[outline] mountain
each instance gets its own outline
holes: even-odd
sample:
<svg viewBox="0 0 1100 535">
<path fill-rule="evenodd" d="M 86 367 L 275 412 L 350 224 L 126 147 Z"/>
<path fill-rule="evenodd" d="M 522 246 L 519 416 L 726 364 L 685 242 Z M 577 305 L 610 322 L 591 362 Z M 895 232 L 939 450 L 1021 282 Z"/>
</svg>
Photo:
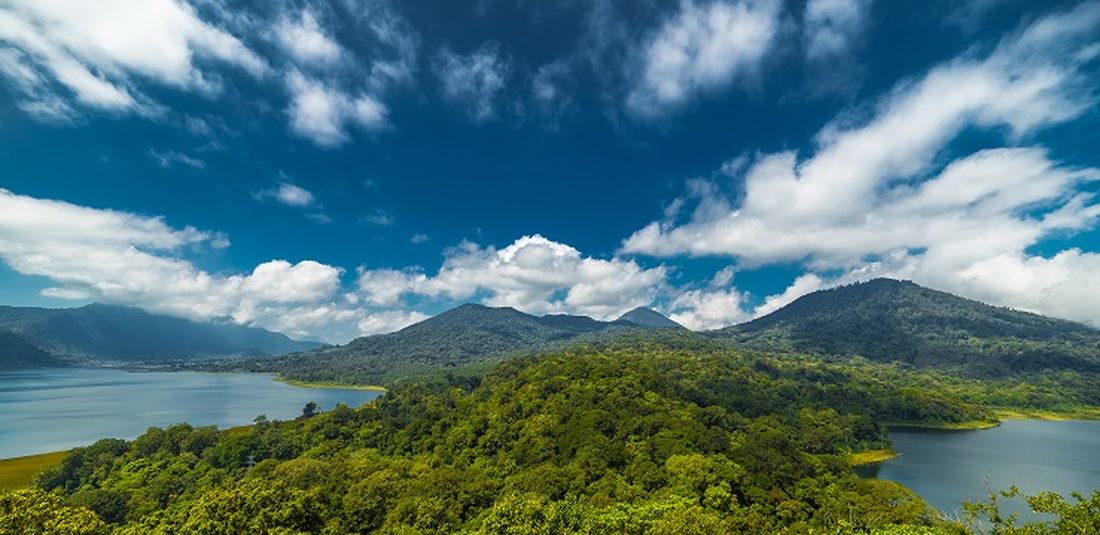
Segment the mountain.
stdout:
<svg viewBox="0 0 1100 535">
<path fill-rule="evenodd" d="M 644 318 L 646 323 L 627 319 L 605 322 L 582 316 L 559 315 L 533 316 L 508 307 L 497 308 L 474 304 L 465 304 L 393 333 L 363 337 L 342 346 L 327 347 L 283 357 L 233 364 L 251 371 L 276 371 L 289 378 L 312 381 L 363 382 L 381 383 L 402 375 L 429 373 L 494 362 L 507 356 L 535 352 L 569 342 L 592 340 L 613 334 L 649 329 L 660 322 L 654 315 L 675 327 L 679 326 L 655 312 L 635 314 Z"/>
<path fill-rule="evenodd" d="M 276 355 L 319 347 L 319 343 L 295 341 L 281 334 L 260 329 L 230 324 L 201 323 L 169 316 L 152 314 L 136 308 L 92 303 L 84 307 L 63 309 L 0 306 L 0 368 L 8 368 L 110 361 L 166 360 L 245 355 Z"/>
<path fill-rule="evenodd" d="M 29 368 L 54 367 L 64 365 L 64 362 L 47 352 L 40 349 L 22 335 L 11 332 L 0 331 L 0 371 Z"/>
<path fill-rule="evenodd" d="M 680 324 L 651 309 L 644 307 L 638 307 L 622 315 L 617 321 L 622 322 L 629 322 L 640 326 L 654 328 L 683 328 Z"/>
<path fill-rule="evenodd" d="M 887 279 L 875 280 L 811 293 L 770 314 L 747 323 L 720 330 L 711 335 L 755 349 L 841 356 L 859 355 L 874 361 L 901 361 L 915 366 L 941 368 L 979 377 L 994 377 L 1047 369 L 1100 372 L 1100 330 L 1076 323 L 990 305 L 920 286 L 912 282 Z"/>
</svg>

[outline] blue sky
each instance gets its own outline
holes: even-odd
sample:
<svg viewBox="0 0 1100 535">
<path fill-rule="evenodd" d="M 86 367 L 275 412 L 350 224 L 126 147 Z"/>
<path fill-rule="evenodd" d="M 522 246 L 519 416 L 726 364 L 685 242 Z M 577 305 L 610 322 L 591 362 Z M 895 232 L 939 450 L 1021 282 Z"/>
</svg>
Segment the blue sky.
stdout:
<svg viewBox="0 0 1100 535">
<path fill-rule="evenodd" d="M 103 300 L 201 320 L 231 321 L 334 342 L 396 329 L 468 300 L 535 313 L 574 313 L 609 319 L 636 306 L 651 306 L 692 328 L 707 329 L 749 320 L 814 290 L 879 276 L 904 278 L 985 301 L 1100 325 L 1100 260 L 1097 84 L 1100 49 L 1100 3 L 999 0 L 892 2 L 868 0 L 641 2 L 388 2 L 381 0 L 229 3 L 218 0 L 14 0 L 0 12 L 0 302 L 57 307 Z"/>
</svg>

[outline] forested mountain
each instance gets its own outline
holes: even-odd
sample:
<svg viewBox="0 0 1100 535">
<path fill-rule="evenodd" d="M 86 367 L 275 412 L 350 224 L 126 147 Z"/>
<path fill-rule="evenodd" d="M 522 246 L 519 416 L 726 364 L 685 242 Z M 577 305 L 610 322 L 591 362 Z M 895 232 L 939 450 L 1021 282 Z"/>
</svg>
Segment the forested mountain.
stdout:
<svg viewBox="0 0 1100 535">
<path fill-rule="evenodd" d="M 715 337 L 754 349 L 826 355 L 849 356 L 857 355 L 881 362 L 899 361 L 921 367 L 932 367 L 961 372 L 975 377 L 995 377 L 1048 370 L 1069 370 L 1081 372 L 1100 372 L 1100 330 L 1076 323 L 989 305 L 920 286 L 911 282 L 885 279 L 875 280 L 811 293 L 764 317 L 712 333 Z"/>
<path fill-rule="evenodd" d="M 621 345 L 613 343 L 506 361 L 481 380 L 397 386 L 377 401 L 358 409 L 344 407 L 281 424 L 260 418 L 251 429 L 222 432 L 183 425 L 151 430 L 132 442 L 110 439 L 73 451 L 65 461 L 38 476 L 37 489 L 7 496 L 7 516 L 44 524 L 55 516 L 81 520 L 93 529 L 80 533 L 260 533 L 589 534 L 852 533 L 909 525 L 905 533 L 959 533 L 912 492 L 893 482 L 857 479 L 845 458 L 850 452 L 889 444 L 882 421 L 905 419 L 936 422 L 985 418 L 985 411 L 949 394 L 915 387 L 899 389 L 849 367 L 697 347 L 699 338 L 666 333 L 651 337 L 644 332 Z"/>
<path fill-rule="evenodd" d="M 510 355 L 526 354 L 559 346 L 564 343 L 598 339 L 611 334 L 650 329 L 660 315 L 652 311 L 644 316 L 644 324 L 626 318 L 607 323 L 582 316 L 555 315 L 533 316 L 508 307 L 497 308 L 474 304 L 465 304 L 396 332 L 359 338 L 343 346 L 328 347 L 272 359 L 262 359 L 233 365 L 252 371 L 276 371 L 289 378 L 310 381 L 324 381 L 382 383 L 397 377 L 437 372 L 493 362 Z"/>
<path fill-rule="evenodd" d="M 151 314 L 136 308 L 99 304 L 93 304 L 78 308 L 55 309 L 0 306 L 0 368 L 7 368 L 112 361 L 159 360 L 238 355 L 274 355 L 318 347 L 318 343 L 295 341 L 281 334 L 259 329 L 230 324 L 200 323 L 170 316 Z"/>
<path fill-rule="evenodd" d="M 64 362 L 47 352 L 40 349 L 21 335 L 13 332 L 0 331 L 0 371 L 18 369 L 63 366 Z"/>
<path fill-rule="evenodd" d="M 680 324 L 651 309 L 643 307 L 638 307 L 626 313 L 620 317 L 618 321 L 623 322 L 623 321 L 633 323 L 644 327 L 663 328 L 683 328 Z"/>
</svg>

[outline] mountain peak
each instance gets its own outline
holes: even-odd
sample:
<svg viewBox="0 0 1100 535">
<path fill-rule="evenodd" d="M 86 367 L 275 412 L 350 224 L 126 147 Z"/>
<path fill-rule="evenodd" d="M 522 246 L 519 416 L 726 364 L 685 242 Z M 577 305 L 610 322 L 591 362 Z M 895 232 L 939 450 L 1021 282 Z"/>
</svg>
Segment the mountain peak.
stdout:
<svg viewBox="0 0 1100 535">
<path fill-rule="evenodd" d="M 661 328 L 682 328 L 681 325 L 652 309 L 645 307 L 637 307 L 620 316 L 616 321 L 621 322 L 628 322 L 642 327 Z"/>
<path fill-rule="evenodd" d="M 721 333 L 755 349 L 792 351 L 823 355 L 860 356 L 879 361 L 900 361 L 919 366 L 944 367 L 980 375 L 998 375 L 1045 368 L 1058 369 L 1100 370 L 1100 360 L 1084 348 L 1100 343 L 1100 332 L 1082 324 L 986 304 L 906 281 L 882 278 L 818 291 L 803 296 L 777 311 L 749 322 L 725 329 Z M 1067 344 L 1078 346 L 1070 352 L 1064 348 Z"/>
</svg>

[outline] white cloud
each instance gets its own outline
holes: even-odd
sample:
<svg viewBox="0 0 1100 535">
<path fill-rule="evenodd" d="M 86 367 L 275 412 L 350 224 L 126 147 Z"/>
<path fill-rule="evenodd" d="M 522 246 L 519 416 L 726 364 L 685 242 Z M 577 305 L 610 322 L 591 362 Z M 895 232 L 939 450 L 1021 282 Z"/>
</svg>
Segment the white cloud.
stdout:
<svg viewBox="0 0 1100 535">
<path fill-rule="evenodd" d="M 633 308 L 650 304 L 665 281 L 667 270 L 663 267 L 644 269 L 634 262 L 615 258 L 605 260 L 584 256 L 572 247 L 535 235 L 522 237 L 504 249 L 486 248 L 467 242 L 450 251 L 437 275 L 429 276 L 417 270 L 360 270 L 359 289 L 366 301 L 381 305 L 394 305 L 405 295 L 464 300 L 476 297 L 489 306 L 510 306 L 529 313 L 577 313 L 603 319 L 612 319 Z"/>
<path fill-rule="evenodd" d="M 810 0 L 806 5 L 804 17 L 804 27 L 807 56 L 812 60 L 833 58 L 847 54 L 853 45 L 853 40 L 857 39 L 866 25 L 871 5 L 871 0 Z"/>
<path fill-rule="evenodd" d="M 259 301 L 278 302 L 293 302 L 322 300 L 334 295 L 340 286 L 340 269 L 310 260 L 305 260 L 295 264 L 282 260 L 273 260 L 258 265 L 248 277 L 243 280 L 242 289 L 247 295 Z"/>
<path fill-rule="evenodd" d="M 394 217 L 384 210 L 380 209 L 376 209 L 360 217 L 361 220 L 370 224 L 380 226 L 389 226 L 394 224 Z"/>
<path fill-rule="evenodd" d="M 261 200 L 269 198 L 277 201 L 282 204 L 289 206 L 303 208 L 314 206 L 317 202 L 312 192 L 300 186 L 287 182 L 281 182 L 277 187 L 259 192 L 253 195 L 257 200 Z"/>
<path fill-rule="evenodd" d="M 283 260 L 264 261 L 247 274 L 219 274 L 199 269 L 182 255 L 229 245 L 224 236 L 187 227 L 173 229 L 163 219 L 110 210 L 90 208 L 59 201 L 22 196 L 0 188 L 0 259 L 20 274 L 45 277 L 59 285 L 42 291 L 43 295 L 55 298 L 101 300 L 199 320 L 229 317 L 239 323 L 262 326 L 297 334 L 328 338 L 341 320 L 353 327 L 365 312 L 329 304 L 340 288 L 341 269 L 310 260 L 293 263 Z"/>
<path fill-rule="evenodd" d="M 135 79 L 140 78 L 179 88 L 213 93 L 221 87 L 217 76 L 196 66 L 195 58 L 213 59 L 236 66 L 258 78 L 270 70 L 267 63 L 228 32 L 201 19 L 190 5 L 174 0 L 105 0 L 98 2 L 70 2 L 63 0 L 13 0 L 0 9 L 0 42 L 20 50 L 19 67 L 13 68 L 10 61 L 3 70 L 21 89 L 25 100 L 23 107 L 36 114 L 49 116 L 72 111 L 62 109 L 61 102 L 68 106 L 68 95 L 59 94 L 51 87 L 52 81 L 66 88 L 80 105 L 107 111 L 132 111 L 145 114 L 156 113 L 158 107 L 136 89 Z M 31 69 L 36 73 L 34 77 L 25 76 Z"/>
<path fill-rule="evenodd" d="M 91 293 L 83 290 L 73 288 L 53 287 L 49 287 L 40 291 L 40 295 L 47 297 L 68 300 L 86 300 L 92 297 Z"/>
<path fill-rule="evenodd" d="M 391 310 L 373 313 L 361 319 L 358 323 L 359 333 L 363 336 L 382 334 L 396 331 L 413 324 L 428 319 L 428 315 L 415 311 Z"/>
<path fill-rule="evenodd" d="M 671 106 L 681 105 L 700 92 L 722 89 L 738 79 L 752 75 L 759 67 L 766 54 L 772 47 L 779 29 L 780 3 L 774 0 L 715 1 L 701 6 L 690 0 L 685 0 L 675 15 L 665 22 L 644 48 L 641 71 L 627 99 L 628 108 L 642 115 L 659 115 Z"/>
<path fill-rule="evenodd" d="M 351 124 L 368 131 L 381 129 L 386 126 L 388 110 L 383 104 L 367 94 L 351 95 L 335 87 L 331 87 L 316 79 L 310 78 L 297 71 L 292 71 L 287 78 L 287 84 L 292 96 L 288 112 L 291 118 L 291 130 L 296 134 L 308 139 L 321 146 L 332 147 L 340 145 L 348 141 L 347 125 Z"/>
<path fill-rule="evenodd" d="M 466 114 L 476 122 L 483 122 L 493 118 L 496 113 L 497 99 L 504 88 L 511 69 L 508 60 L 499 54 L 498 47 L 491 43 L 487 43 L 468 55 L 461 55 L 445 49 L 440 51 L 434 64 L 435 70 L 442 84 L 443 96 L 448 100 L 462 105 Z"/>
<path fill-rule="evenodd" d="M 1073 52 L 1094 45 L 1100 24 L 1100 3 L 1091 2 L 1035 22 L 1005 39 L 986 57 L 965 56 L 932 69 L 922 78 L 900 85 L 880 102 L 873 117 L 858 126 L 835 121 L 819 133 L 817 150 L 804 160 L 789 152 L 761 156 L 744 172 L 744 193 L 736 201 L 720 193 L 716 186 L 693 186 L 690 197 L 699 204 L 685 221 L 667 220 L 652 223 L 625 240 L 622 251 L 658 255 L 729 255 L 743 267 L 781 262 L 804 262 L 813 270 L 851 270 L 845 278 L 867 278 L 876 274 L 892 274 L 969 296 L 1100 323 L 1100 316 L 1080 312 L 1100 294 L 1062 295 L 1054 289 L 1065 273 L 1092 266 L 1092 254 L 1068 251 L 1049 259 L 1029 255 L 1026 250 L 1050 234 L 1094 226 L 1100 208 L 1084 184 L 1100 179 L 1100 169 L 1071 167 L 1052 160 L 1042 147 L 992 148 L 943 162 L 939 155 L 964 128 L 1002 129 L 1015 141 L 1046 125 L 1072 120 L 1096 102 L 1080 70 L 1084 57 Z M 1034 275 L 1032 298 L 1003 290 L 994 265 L 1022 281 Z M 759 312 L 771 310 L 790 297 L 823 283 L 805 278 Z"/>
<path fill-rule="evenodd" d="M 201 159 L 193 157 L 181 152 L 172 150 L 164 151 L 158 151 L 154 149 L 149 149 L 149 155 L 161 168 L 167 168 L 177 164 L 184 165 L 198 169 L 204 169 L 206 165 L 205 161 Z"/>
<path fill-rule="evenodd" d="M 277 43 L 294 58 L 297 63 L 304 66 L 312 64 L 334 64 L 342 58 L 344 52 L 341 46 L 326 33 L 312 12 L 308 9 L 303 9 L 297 18 L 282 18 L 275 25 L 274 32 Z"/>
<path fill-rule="evenodd" d="M 829 286 L 823 279 L 813 273 L 808 273 L 797 277 L 782 293 L 769 296 L 766 297 L 763 303 L 755 308 L 753 312 L 753 317 L 759 317 L 764 316 L 782 308 L 804 295 L 823 289 Z"/>
<path fill-rule="evenodd" d="M 744 295 L 735 288 L 715 288 L 688 290 L 680 293 L 669 303 L 670 319 L 692 330 L 710 330 L 720 328 L 747 320 L 750 316 L 745 311 Z"/>
</svg>

